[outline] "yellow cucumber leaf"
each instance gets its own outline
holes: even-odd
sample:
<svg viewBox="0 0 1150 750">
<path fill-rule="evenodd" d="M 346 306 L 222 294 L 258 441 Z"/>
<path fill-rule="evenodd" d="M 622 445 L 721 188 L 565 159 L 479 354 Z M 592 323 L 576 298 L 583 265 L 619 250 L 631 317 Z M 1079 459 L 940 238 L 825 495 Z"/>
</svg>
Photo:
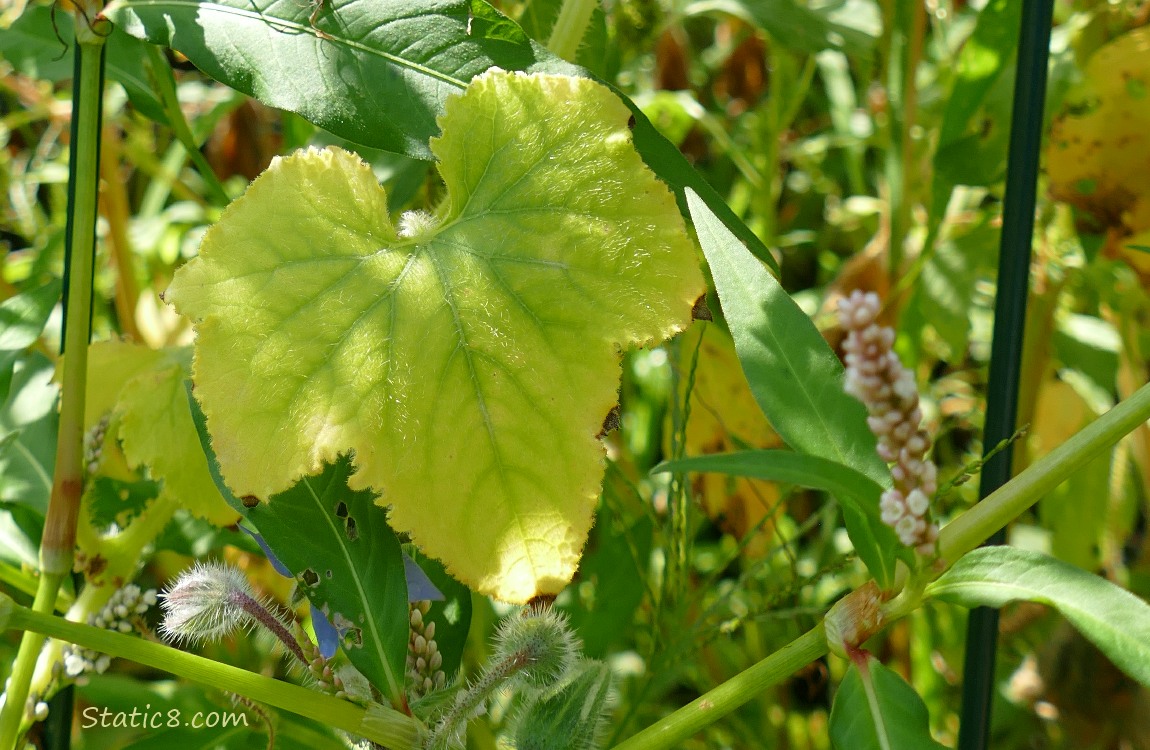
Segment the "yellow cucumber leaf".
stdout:
<svg viewBox="0 0 1150 750">
<path fill-rule="evenodd" d="M 194 381 L 224 478 L 236 495 L 268 498 L 345 453 L 354 452 L 353 489 L 372 488 L 391 509 L 390 521 L 477 591 L 516 603 L 561 590 L 576 570 L 602 480 L 605 451 L 597 436 L 618 395 L 621 347 L 653 344 L 684 328 L 703 285 L 697 258 L 672 194 L 647 168 L 631 144 L 628 109 L 607 88 L 587 79 L 489 71 L 448 102 L 439 123 L 443 135 L 430 143 L 448 194 L 435 214 L 407 214 L 393 227 L 383 192 L 368 166 L 341 149 L 311 150 L 278 159 L 205 235 L 199 257 L 180 269 L 166 297 L 197 326 Z"/>
<path fill-rule="evenodd" d="M 238 514 L 227 505 L 214 485 L 192 419 L 183 383 L 188 373 L 188 351 L 184 349 L 154 350 L 144 346 L 122 342 L 107 341 L 94 344 L 89 349 L 89 373 L 86 403 L 86 425 L 91 427 L 110 411 L 117 416 L 118 435 L 124 456 L 133 468 L 147 467 L 153 479 L 164 481 L 163 489 L 192 514 L 220 526 L 237 522 Z"/>
</svg>

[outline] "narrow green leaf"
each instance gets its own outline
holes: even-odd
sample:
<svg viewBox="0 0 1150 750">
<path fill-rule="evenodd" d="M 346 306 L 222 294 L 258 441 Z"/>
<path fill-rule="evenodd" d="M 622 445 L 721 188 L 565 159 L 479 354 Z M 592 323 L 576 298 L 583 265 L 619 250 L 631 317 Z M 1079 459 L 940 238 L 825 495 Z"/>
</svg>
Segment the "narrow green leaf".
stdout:
<svg viewBox="0 0 1150 750">
<path fill-rule="evenodd" d="M 978 548 L 964 556 L 946 573 L 927 587 L 925 595 L 966 607 L 984 606 L 997 607 L 1019 600 L 1039 602 L 1055 608 L 1122 670 L 1145 685 L 1150 685 L 1150 605 L 1135 595 L 1100 577 L 1077 567 L 1040 553 L 1003 546 Z"/>
<path fill-rule="evenodd" d="M 830 734 L 832 745 L 838 750 L 931 750 L 945 748 L 930 735 L 928 713 L 922 698 L 904 679 L 868 654 L 867 667 L 874 694 L 868 698 L 864 675 L 857 664 L 852 662 L 834 698 L 830 718 Z"/>
<path fill-rule="evenodd" d="M 651 469 L 651 473 L 681 472 L 707 472 L 787 483 L 826 491 L 834 495 L 844 506 L 851 505 L 859 512 L 880 523 L 879 503 L 883 487 L 868 477 L 852 468 L 821 457 L 782 450 L 749 450 L 731 453 L 700 456 L 664 462 Z"/>
<path fill-rule="evenodd" d="M 608 84 L 630 110 L 634 119 L 632 134 L 634 145 L 646 164 L 665 182 L 674 190 L 680 211 L 687 215 L 688 206 L 686 193 L 688 189 L 704 202 L 709 210 L 750 249 L 753 255 L 777 273 L 778 265 L 766 246 L 728 206 L 722 197 L 683 156 L 679 149 L 660 133 L 638 106 L 618 90 Z"/>
<path fill-rule="evenodd" d="M 797 451 L 851 467 L 885 488 L 891 485 L 889 469 L 875 452 L 876 441 L 866 425 L 864 406 L 843 391 L 844 372 L 840 362 L 811 321 L 760 262 L 756 260 L 689 188 L 686 197 L 699 239 L 709 264 L 723 311 L 732 333 L 738 356 L 758 404 L 782 439 Z M 853 504 L 843 505 L 844 519 L 856 551 L 883 588 L 892 582 L 896 552 L 900 547 L 893 531 L 871 515 L 861 514 Z"/>
</svg>

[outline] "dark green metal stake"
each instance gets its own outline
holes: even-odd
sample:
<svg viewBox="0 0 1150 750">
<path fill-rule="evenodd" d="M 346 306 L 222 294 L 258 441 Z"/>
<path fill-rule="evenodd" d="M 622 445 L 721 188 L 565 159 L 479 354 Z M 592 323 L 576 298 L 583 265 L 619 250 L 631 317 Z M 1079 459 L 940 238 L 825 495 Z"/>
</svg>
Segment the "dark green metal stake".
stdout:
<svg viewBox="0 0 1150 750">
<path fill-rule="evenodd" d="M 1005 192 L 994 325 L 983 443 L 988 450 L 1015 432 L 1032 242 L 1053 6 L 1053 0 L 1023 0 Z M 998 609 L 980 607 L 971 612 L 968 623 L 958 750 L 984 750 L 988 748 L 998 629 Z M 1012 478 L 1012 450 L 1003 450 L 990 457 L 981 471 L 980 497 L 985 497 Z M 988 543 L 1001 544 L 1005 541 L 1005 530 L 1000 530 Z"/>
</svg>

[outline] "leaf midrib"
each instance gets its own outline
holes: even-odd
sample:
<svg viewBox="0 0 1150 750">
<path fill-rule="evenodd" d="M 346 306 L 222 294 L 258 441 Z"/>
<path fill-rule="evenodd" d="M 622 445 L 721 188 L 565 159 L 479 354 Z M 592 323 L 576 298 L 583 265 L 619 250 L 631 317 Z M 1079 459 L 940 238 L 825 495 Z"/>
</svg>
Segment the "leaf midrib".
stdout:
<svg viewBox="0 0 1150 750">
<path fill-rule="evenodd" d="M 305 477 L 301 480 L 336 540 L 360 600 L 365 604 L 363 610 L 372 634 L 376 652 L 383 667 L 392 695 L 402 695 L 403 687 L 396 679 L 383 647 L 383 641 L 377 621 L 365 589 L 346 543 L 344 536 L 332 521 L 331 517 L 312 485 L 310 477 Z"/>
<path fill-rule="evenodd" d="M 268 19 L 283 27 L 277 31 L 285 32 L 289 31 L 312 36 L 319 42 L 321 32 L 310 25 L 278 17 L 267 12 L 256 12 L 198 0 L 127 0 L 121 7 L 132 9 L 144 6 L 155 8 L 193 9 L 200 11 L 214 12 L 223 15 L 233 15 L 262 22 L 269 26 L 273 26 Z M 404 67 L 426 76 L 454 86 L 462 90 L 466 88 L 467 83 L 441 72 L 407 59 L 365 45 L 359 42 L 323 30 L 329 41 L 338 43 L 357 51 L 380 58 L 400 67 Z"/>
</svg>

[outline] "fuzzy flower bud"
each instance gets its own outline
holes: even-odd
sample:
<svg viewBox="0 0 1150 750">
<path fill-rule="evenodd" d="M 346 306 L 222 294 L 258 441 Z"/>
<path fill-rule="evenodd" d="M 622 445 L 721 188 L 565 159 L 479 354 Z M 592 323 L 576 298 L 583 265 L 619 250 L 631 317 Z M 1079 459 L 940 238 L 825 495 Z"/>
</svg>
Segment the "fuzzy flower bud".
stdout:
<svg viewBox="0 0 1150 750">
<path fill-rule="evenodd" d="M 930 497 L 937 489 L 937 467 L 926 455 L 931 445 L 930 437 L 921 427 L 922 414 L 914 374 L 904 368 L 892 348 L 895 338 L 893 329 L 877 325 L 876 321 L 882 303 L 877 295 L 856 290 L 839 301 L 840 320 L 848 333 L 843 345 L 847 370 L 844 389 L 867 407 L 867 426 L 878 437 L 877 454 L 890 465 L 895 488 L 883 494 L 880 506 L 882 521 L 894 529 L 904 545 L 914 547 L 922 554 L 933 553 L 939 528 L 928 520 Z"/>
<path fill-rule="evenodd" d="M 201 643 L 221 639 L 242 627 L 262 626 L 270 632 L 305 666 L 310 662 L 281 614 L 267 602 L 258 599 L 245 575 L 236 567 L 219 562 L 198 563 L 180 575 L 175 584 L 161 596 L 161 605 L 165 614 L 160 632 L 167 638 L 177 642 Z"/>
<path fill-rule="evenodd" d="M 429 736 L 426 747 L 432 750 L 443 750 L 461 745 L 466 723 L 471 718 L 482 713 L 490 696 L 501 688 L 517 688 L 529 698 L 546 695 L 572 676 L 579 657 L 580 645 L 570 628 L 564 615 L 548 607 L 529 607 L 519 614 L 508 617 L 499 626 L 494 639 L 491 662 L 475 681 L 457 693 L 455 699 L 442 715 Z"/>
</svg>

